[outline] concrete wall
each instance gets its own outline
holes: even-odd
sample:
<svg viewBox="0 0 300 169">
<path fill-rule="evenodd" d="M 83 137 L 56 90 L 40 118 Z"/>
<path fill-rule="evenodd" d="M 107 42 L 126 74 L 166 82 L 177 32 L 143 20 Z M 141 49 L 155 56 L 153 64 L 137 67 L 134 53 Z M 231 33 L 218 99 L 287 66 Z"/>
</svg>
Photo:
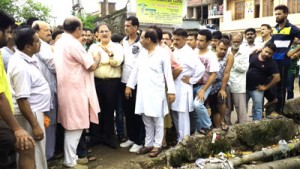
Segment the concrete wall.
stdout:
<svg viewBox="0 0 300 169">
<path fill-rule="evenodd" d="M 105 22 L 111 26 L 111 29 L 112 33 L 117 33 L 124 34 L 124 26 L 125 20 L 127 17 L 127 11 L 125 7 L 124 9 L 117 11 L 116 12 L 111 14 L 104 17 L 99 18 L 97 22 L 96 21 L 95 26 L 97 25 L 101 22 Z"/>
</svg>

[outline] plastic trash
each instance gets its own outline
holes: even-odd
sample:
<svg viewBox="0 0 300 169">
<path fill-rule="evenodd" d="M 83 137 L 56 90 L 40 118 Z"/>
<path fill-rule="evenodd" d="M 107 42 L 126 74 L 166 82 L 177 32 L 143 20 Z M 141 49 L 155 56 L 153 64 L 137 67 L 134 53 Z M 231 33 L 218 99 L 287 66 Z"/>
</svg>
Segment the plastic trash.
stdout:
<svg viewBox="0 0 300 169">
<path fill-rule="evenodd" d="M 288 143 L 284 140 L 280 140 L 279 143 L 278 142 L 281 151 L 284 156 L 287 156 L 287 152 L 289 151 Z"/>
</svg>

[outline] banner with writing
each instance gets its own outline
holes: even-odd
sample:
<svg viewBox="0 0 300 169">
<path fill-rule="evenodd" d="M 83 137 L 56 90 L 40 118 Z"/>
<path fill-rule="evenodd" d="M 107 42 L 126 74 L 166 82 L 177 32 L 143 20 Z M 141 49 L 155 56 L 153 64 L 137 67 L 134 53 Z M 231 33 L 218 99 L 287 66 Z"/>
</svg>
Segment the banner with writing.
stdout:
<svg viewBox="0 0 300 169">
<path fill-rule="evenodd" d="M 184 0 L 136 0 L 136 15 L 139 19 L 140 22 L 145 23 L 170 24 L 181 24 L 182 22 L 183 1 Z"/>
</svg>

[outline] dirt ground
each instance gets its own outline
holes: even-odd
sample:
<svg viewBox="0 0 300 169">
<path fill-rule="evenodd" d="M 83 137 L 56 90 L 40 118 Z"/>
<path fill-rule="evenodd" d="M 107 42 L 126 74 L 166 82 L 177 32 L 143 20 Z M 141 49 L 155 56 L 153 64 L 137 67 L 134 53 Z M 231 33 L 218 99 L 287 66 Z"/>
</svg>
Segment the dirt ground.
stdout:
<svg viewBox="0 0 300 169">
<path fill-rule="evenodd" d="M 131 160 L 135 160 L 143 158 L 150 158 L 146 155 L 142 155 L 144 156 L 133 154 L 135 153 L 129 153 L 129 148 L 119 148 L 115 150 L 103 145 L 99 145 L 89 148 L 93 150 L 91 154 L 96 156 L 98 160 L 91 162 L 89 162 L 88 167 L 89 165 L 89 169 L 128 169 L 125 164 L 126 163 L 130 162 Z M 62 163 L 63 157 L 57 160 L 51 161 L 48 162 L 48 164 L 50 169 L 58 169 L 62 168 Z M 294 87 L 295 85 L 295 92 L 294 90 L 295 97 L 299 97 L 298 77 L 297 79 L 296 77 Z M 234 123 L 237 119 L 236 113 L 232 111 L 232 122 Z M 250 116 L 251 114 L 251 108 L 252 104 L 250 99 L 249 105 L 249 109 L 248 114 Z M 248 121 L 252 121 L 252 117 L 248 117 Z"/>
<path fill-rule="evenodd" d="M 119 148 L 115 150 L 103 145 L 99 145 L 89 148 L 93 150 L 91 154 L 97 157 L 96 161 L 89 162 L 88 167 L 89 165 L 89 169 L 126 169 L 126 167 L 124 167 L 124 163 L 130 162 L 131 160 L 141 158 L 147 158 L 147 156 L 139 156 L 135 154 L 131 153 L 129 153 L 128 148 Z M 48 162 L 49 166 L 50 169 L 58 169 L 62 168 L 63 157 L 58 160 Z"/>
</svg>

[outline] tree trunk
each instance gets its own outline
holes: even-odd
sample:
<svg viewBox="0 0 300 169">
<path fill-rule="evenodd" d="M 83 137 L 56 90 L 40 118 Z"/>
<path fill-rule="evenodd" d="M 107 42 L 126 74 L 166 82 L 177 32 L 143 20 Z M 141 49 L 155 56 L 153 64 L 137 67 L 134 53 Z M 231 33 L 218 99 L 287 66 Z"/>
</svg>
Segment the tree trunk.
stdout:
<svg viewBox="0 0 300 169">
<path fill-rule="evenodd" d="M 273 148 L 260 151 L 248 155 L 244 155 L 241 157 L 236 157 L 232 159 L 229 159 L 230 162 L 232 162 L 234 167 L 240 166 L 240 165 L 248 163 L 252 161 L 258 161 L 263 160 L 267 158 L 271 157 L 275 155 L 282 154 L 282 151 L 280 147 L 278 146 Z M 299 149 L 300 145 L 300 142 L 295 142 L 297 143 L 292 143 L 288 144 L 288 148 L 290 152 L 291 151 L 295 149 Z M 221 164 L 207 164 L 206 166 L 205 164 L 205 169 L 218 169 L 222 168 Z"/>
<path fill-rule="evenodd" d="M 287 100 L 284 107 L 283 114 L 284 115 L 287 117 L 291 118 L 297 121 L 298 123 L 300 120 L 300 97 L 298 97 L 296 98 Z"/>
<path fill-rule="evenodd" d="M 152 168 L 155 166 L 167 166 L 180 167 L 183 163 L 194 162 L 198 158 L 207 158 L 211 154 L 217 154 L 220 152 L 227 152 L 233 149 L 234 150 L 245 151 L 249 150 L 253 151 L 260 150 L 264 147 L 270 145 L 277 144 L 280 139 L 288 140 L 292 139 L 296 132 L 296 126 L 292 119 L 280 118 L 281 119 L 267 120 L 257 121 L 251 122 L 244 124 L 238 124 L 230 127 L 229 131 L 225 131 L 218 129 L 214 129 L 211 133 L 217 133 L 217 138 L 215 143 L 212 143 L 212 134 L 206 136 L 198 134 L 195 134 L 185 139 L 179 144 L 175 147 L 163 153 L 157 158 L 150 159 L 146 159 L 141 161 L 137 161 L 141 166 L 143 168 Z"/>
<path fill-rule="evenodd" d="M 299 169 L 300 167 L 300 160 L 299 155 L 298 157 L 294 157 L 281 160 L 265 163 L 254 165 L 244 165 L 239 168 L 242 169 Z"/>
</svg>

